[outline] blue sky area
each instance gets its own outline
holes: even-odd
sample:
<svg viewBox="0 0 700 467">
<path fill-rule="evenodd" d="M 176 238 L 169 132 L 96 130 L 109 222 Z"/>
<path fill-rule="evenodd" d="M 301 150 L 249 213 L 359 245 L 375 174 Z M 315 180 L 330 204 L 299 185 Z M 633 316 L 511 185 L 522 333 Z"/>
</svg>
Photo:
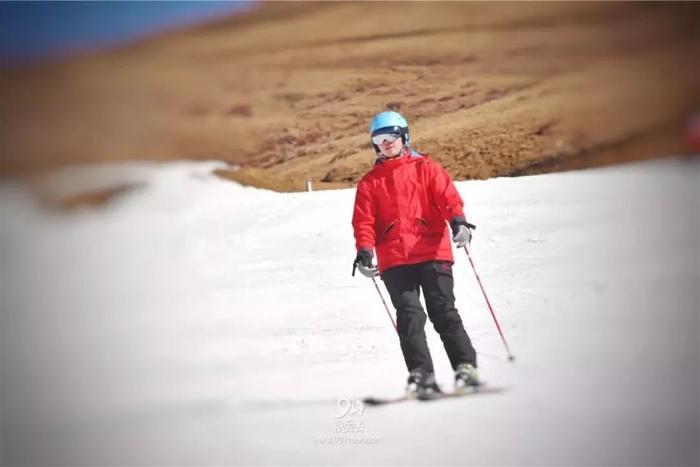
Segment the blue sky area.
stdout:
<svg viewBox="0 0 700 467">
<path fill-rule="evenodd" d="M 171 28 L 193 24 L 250 7 L 253 2 L 249 1 L 58 1 L 4 1 L 0 2 L 0 64 L 7 66 L 24 65 L 69 56 L 75 52 L 88 51 L 116 45 L 150 35 Z"/>
</svg>

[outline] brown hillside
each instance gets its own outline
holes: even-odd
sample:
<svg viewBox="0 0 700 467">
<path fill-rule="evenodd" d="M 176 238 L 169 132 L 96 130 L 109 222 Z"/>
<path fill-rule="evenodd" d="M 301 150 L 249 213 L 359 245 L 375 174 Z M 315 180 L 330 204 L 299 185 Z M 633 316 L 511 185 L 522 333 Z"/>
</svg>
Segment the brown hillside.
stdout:
<svg viewBox="0 0 700 467">
<path fill-rule="evenodd" d="M 223 175 L 248 183 L 285 190 L 302 189 L 306 178 L 313 178 L 318 186 L 345 186 L 357 180 L 373 160 L 366 127 L 372 115 L 385 108 L 397 108 L 409 118 L 414 146 L 440 160 L 457 179 L 481 178 L 579 167 L 682 152 L 682 129 L 690 114 L 700 108 L 700 8 L 697 4 L 597 3 L 333 3 L 263 3 L 254 11 L 208 25 L 161 36 L 130 47 L 19 71 L 5 71 L 0 78 L 1 155 L 0 170 L 5 176 L 29 174 L 69 164 L 134 159 L 223 159 L 244 169 Z"/>
</svg>

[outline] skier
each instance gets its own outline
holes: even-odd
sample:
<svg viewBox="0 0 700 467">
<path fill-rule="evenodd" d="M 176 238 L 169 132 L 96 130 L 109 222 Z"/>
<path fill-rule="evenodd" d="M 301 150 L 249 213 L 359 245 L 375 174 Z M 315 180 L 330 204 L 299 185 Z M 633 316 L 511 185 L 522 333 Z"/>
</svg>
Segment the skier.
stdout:
<svg viewBox="0 0 700 467">
<path fill-rule="evenodd" d="M 428 317 L 439 334 L 455 374 L 455 390 L 479 385 L 476 354 L 454 303 L 452 268 L 453 258 L 447 221 L 451 229 L 453 240 L 460 249 L 470 242 L 474 226 L 467 222 L 463 210 L 463 202 L 449 175 L 439 163 L 411 148 L 407 120 L 397 112 L 386 111 L 375 115 L 370 124 L 371 142 L 378 156 L 372 168 L 358 183 L 352 220 L 357 252 L 354 264 L 367 278 L 381 275 L 396 311 L 400 344 L 408 372 L 407 393 L 423 397 L 438 396 L 441 391 L 435 380 L 433 365 L 424 330 L 426 316 L 420 301 L 420 288 L 424 294 Z M 377 256 L 377 267 L 373 263 L 373 248 Z"/>
</svg>

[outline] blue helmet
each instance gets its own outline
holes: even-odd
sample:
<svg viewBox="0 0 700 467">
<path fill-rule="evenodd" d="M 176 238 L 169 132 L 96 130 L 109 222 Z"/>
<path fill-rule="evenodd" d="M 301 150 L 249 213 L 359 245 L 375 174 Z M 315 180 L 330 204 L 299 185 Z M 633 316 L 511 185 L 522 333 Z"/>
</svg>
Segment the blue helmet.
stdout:
<svg viewBox="0 0 700 467">
<path fill-rule="evenodd" d="M 407 121 L 400 113 L 393 111 L 385 111 L 376 115 L 372 120 L 370 126 L 370 137 L 378 134 L 391 132 L 400 134 L 403 142 L 406 146 L 410 146 L 410 141 Z M 377 152 L 379 152 L 379 148 L 373 144 Z"/>
</svg>

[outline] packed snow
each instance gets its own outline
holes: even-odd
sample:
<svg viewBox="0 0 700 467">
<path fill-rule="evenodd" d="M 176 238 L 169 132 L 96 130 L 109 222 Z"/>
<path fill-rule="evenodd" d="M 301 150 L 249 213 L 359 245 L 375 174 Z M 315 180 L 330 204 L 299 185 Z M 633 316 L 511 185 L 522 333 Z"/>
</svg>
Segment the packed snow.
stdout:
<svg viewBox="0 0 700 467">
<path fill-rule="evenodd" d="M 700 161 L 696 159 L 674 159 L 585 171 L 457 183 L 470 221 L 478 225 L 470 252 L 516 360 L 510 363 L 465 254 L 455 250 L 456 302 L 478 353 L 482 378 L 503 393 L 424 403 L 415 401 L 384 407 L 363 407 L 359 400 L 366 396 L 395 396 L 403 393 L 406 374 L 396 335 L 371 280 L 350 274 L 355 247 L 350 224 L 354 190 L 278 193 L 240 186 L 211 174 L 220 162 L 143 163 L 71 169 L 61 174 L 63 187 L 97 186 L 112 181 L 137 183 L 139 187 L 119 195 L 105 206 L 69 212 L 47 211 L 20 182 L 1 182 L 0 243 L 0 378 L 1 456 L 6 464 L 231 464 L 698 465 L 700 430 L 700 222 Z M 438 381 L 449 389 L 453 374 L 437 334 L 427 325 Z"/>
</svg>

